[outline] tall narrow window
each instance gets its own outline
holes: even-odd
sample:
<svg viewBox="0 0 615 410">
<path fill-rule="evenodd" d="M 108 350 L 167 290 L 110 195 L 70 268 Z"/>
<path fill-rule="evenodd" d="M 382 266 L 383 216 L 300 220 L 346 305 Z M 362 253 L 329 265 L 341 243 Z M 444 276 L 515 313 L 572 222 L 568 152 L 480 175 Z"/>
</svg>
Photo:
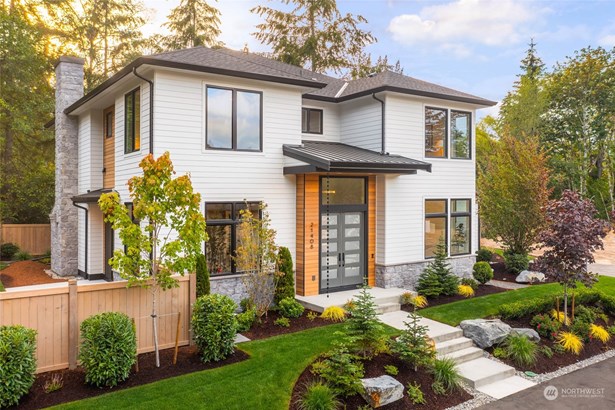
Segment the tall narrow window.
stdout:
<svg viewBox="0 0 615 410">
<path fill-rule="evenodd" d="M 125 153 L 131 153 L 140 150 L 140 88 L 138 88 L 125 95 Z"/>
<path fill-rule="evenodd" d="M 464 159 L 469 159 L 471 155 L 470 146 L 471 148 L 471 114 L 467 112 L 451 111 L 451 158 Z"/>
<path fill-rule="evenodd" d="M 455 199 L 451 201 L 451 236 L 450 240 L 451 246 L 451 255 L 461 255 L 470 253 L 471 235 L 471 224 L 470 201 L 469 199 Z"/>
<path fill-rule="evenodd" d="M 444 158 L 447 156 L 447 109 L 429 108 L 428 106 L 425 110 L 425 157 Z"/>
<path fill-rule="evenodd" d="M 323 110 L 318 109 L 306 108 L 302 108 L 302 132 L 304 133 L 323 134 Z"/>
<path fill-rule="evenodd" d="M 258 92 L 212 87 L 207 86 L 206 93 L 207 103 L 206 110 L 206 148 L 211 149 L 237 150 L 250 151 L 260 151 L 262 147 L 262 94 Z"/>
<path fill-rule="evenodd" d="M 438 243 L 443 240 L 446 242 L 447 220 L 447 200 L 443 199 L 431 199 L 425 201 L 425 229 L 424 246 L 425 258 L 429 258 L 434 257 Z"/>
</svg>

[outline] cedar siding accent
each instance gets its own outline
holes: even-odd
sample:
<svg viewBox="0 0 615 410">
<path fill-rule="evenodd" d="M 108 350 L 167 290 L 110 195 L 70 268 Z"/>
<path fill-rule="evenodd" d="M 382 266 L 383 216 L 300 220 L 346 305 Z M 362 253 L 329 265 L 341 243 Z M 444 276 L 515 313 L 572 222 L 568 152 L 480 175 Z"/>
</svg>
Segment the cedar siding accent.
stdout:
<svg viewBox="0 0 615 410">
<path fill-rule="evenodd" d="M 103 167 L 104 171 L 103 178 L 103 188 L 114 188 L 115 184 L 115 117 L 114 106 L 111 106 L 103 111 Z M 108 123 L 108 115 L 111 115 L 111 124 Z"/>
</svg>

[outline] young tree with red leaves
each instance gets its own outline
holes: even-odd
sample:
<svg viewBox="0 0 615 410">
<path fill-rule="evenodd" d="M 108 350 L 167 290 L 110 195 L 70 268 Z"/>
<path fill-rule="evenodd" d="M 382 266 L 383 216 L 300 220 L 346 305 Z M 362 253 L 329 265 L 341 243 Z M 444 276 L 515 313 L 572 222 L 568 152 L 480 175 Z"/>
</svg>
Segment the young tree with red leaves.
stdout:
<svg viewBox="0 0 615 410">
<path fill-rule="evenodd" d="M 607 222 L 596 217 L 597 211 L 592 202 L 583 198 L 575 191 L 565 190 L 560 199 L 550 201 L 546 207 L 547 228 L 540 234 L 539 239 L 543 247 L 547 249 L 536 261 L 537 267 L 547 275 L 558 281 L 564 287 L 564 312 L 567 317 L 568 288 L 576 288 L 578 281 L 590 287 L 597 281 L 597 275 L 588 271 L 587 265 L 594 262 L 593 252 L 599 249 L 603 249 L 603 240 L 610 227 Z"/>
</svg>

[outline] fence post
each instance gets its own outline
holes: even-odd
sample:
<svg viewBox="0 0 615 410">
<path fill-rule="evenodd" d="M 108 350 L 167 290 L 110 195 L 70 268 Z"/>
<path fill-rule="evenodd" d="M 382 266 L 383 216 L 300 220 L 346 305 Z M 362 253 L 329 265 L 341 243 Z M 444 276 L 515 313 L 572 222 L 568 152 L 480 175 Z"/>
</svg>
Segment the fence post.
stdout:
<svg viewBox="0 0 615 410">
<path fill-rule="evenodd" d="M 187 319 L 188 323 L 190 346 L 194 345 L 192 330 L 190 324 L 190 320 L 192 316 L 193 310 L 193 305 L 196 300 L 197 294 L 196 287 L 197 283 L 196 278 L 196 274 L 192 272 L 189 276 L 189 314 Z"/>
<path fill-rule="evenodd" d="M 77 309 L 78 309 L 77 286 L 77 279 L 70 279 L 68 282 L 69 291 L 68 324 L 68 349 L 69 369 L 75 369 L 77 365 L 77 353 L 78 333 L 79 329 Z"/>
</svg>

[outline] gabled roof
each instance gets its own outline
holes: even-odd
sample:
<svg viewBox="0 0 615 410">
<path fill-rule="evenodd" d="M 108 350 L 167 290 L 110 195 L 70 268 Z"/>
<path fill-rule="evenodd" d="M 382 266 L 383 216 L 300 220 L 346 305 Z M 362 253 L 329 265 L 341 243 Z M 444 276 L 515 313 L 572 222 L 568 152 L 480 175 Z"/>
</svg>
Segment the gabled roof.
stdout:
<svg viewBox="0 0 615 410">
<path fill-rule="evenodd" d="M 374 151 L 336 142 L 310 141 L 303 141 L 301 145 L 283 145 L 283 151 L 284 155 L 309 164 L 308 166 L 288 167 L 284 169 L 285 174 L 317 172 L 350 172 L 404 174 L 414 174 L 420 169 L 431 173 L 431 164 L 398 155 L 382 154 Z"/>
</svg>

